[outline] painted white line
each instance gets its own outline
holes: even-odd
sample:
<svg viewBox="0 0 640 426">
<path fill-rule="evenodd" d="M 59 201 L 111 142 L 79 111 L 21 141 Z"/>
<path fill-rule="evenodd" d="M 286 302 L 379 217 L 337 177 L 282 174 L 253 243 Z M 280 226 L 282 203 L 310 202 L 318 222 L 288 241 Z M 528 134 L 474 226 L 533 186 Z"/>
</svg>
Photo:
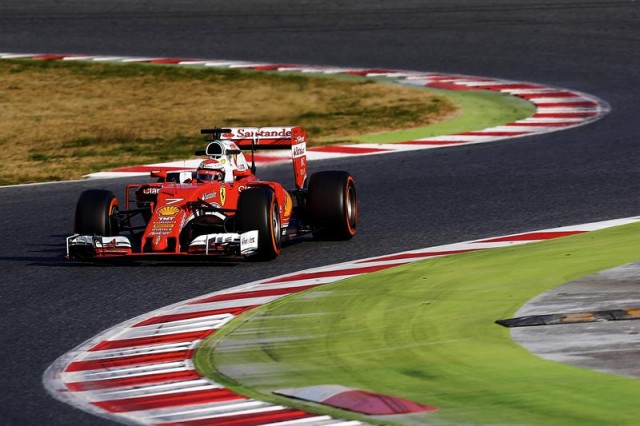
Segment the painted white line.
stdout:
<svg viewBox="0 0 640 426">
<path fill-rule="evenodd" d="M 551 118 L 553 117 L 547 118 L 541 118 L 531 117 L 525 119 L 514 122 L 514 124 L 524 123 L 522 124 L 531 123 L 573 123 L 585 121 L 583 118 Z"/>
<path fill-rule="evenodd" d="M 122 62 L 127 59 L 129 59 L 128 57 L 118 56 L 97 56 L 92 59 L 92 61 L 97 62 Z"/>
<path fill-rule="evenodd" d="M 162 322 L 163 325 L 168 327 L 171 326 L 191 326 L 195 327 L 199 325 L 202 321 L 223 321 L 227 322 L 232 315 L 224 313 L 225 314 L 215 314 L 191 318 L 181 319 L 169 319 Z"/>
<path fill-rule="evenodd" d="M 527 99 L 537 105 L 543 106 L 545 104 L 568 103 L 583 103 L 588 101 L 581 97 L 570 97 L 572 98 L 566 97 L 528 97 Z"/>
<path fill-rule="evenodd" d="M 35 55 L 33 54 L 19 54 L 3 53 L 5 54 L 0 54 L 0 58 L 5 59 L 16 59 L 33 57 Z"/>
<path fill-rule="evenodd" d="M 146 413 L 154 423 L 171 423 L 180 421 L 185 422 L 206 418 L 216 414 L 231 415 L 229 414 L 245 413 L 249 410 L 259 409 L 272 406 L 269 404 L 261 401 L 253 400 L 241 400 L 239 403 L 238 400 L 224 403 L 211 403 L 198 405 L 194 407 L 174 407 L 157 410 L 150 410 Z"/>
<path fill-rule="evenodd" d="M 547 130 L 556 129 L 557 127 L 552 125 L 548 126 L 530 126 L 515 124 L 512 125 L 495 127 L 486 131 L 501 132 L 528 133 L 538 132 L 542 130 Z"/>
<path fill-rule="evenodd" d="M 222 319 L 196 321 L 192 323 L 175 325 L 171 323 L 165 323 L 139 327 L 131 328 L 117 336 L 117 340 L 133 339 L 149 337 L 166 336 L 188 332 L 202 331 L 220 328 L 230 321 L 235 316 L 231 315 L 227 315 Z"/>
<path fill-rule="evenodd" d="M 141 355 L 152 355 L 156 354 L 180 351 L 185 351 L 193 348 L 193 341 L 186 342 L 174 343 L 158 345 L 135 347 L 132 346 L 121 349 L 114 349 L 84 352 L 84 356 L 79 356 L 76 360 L 88 361 L 93 360 L 118 358 Z M 112 340 L 107 341 L 111 342 Z"/>
<path fill-rule="evenodd" d="M 199 312 L 205 310 L 224 309 L 241 308 L 249 306 L 255 306 L 268 303 L 279 298 L 279 296 L 265 296 L 261 297 L 245 298 L 241 299 L 217 302 L 201 303 L 197 303 L 185 305 L 177 309 L 175 313 L 186 313 Z M 226 295 L 231 293 L 222 293 Z"/>
<path fill-rule="evenodd" d="M 195 370 L 190 362 L 184 361 L 152 364 L 130 367 L 112 368 L 100 370 L 90 370 L 75 372 L 60 372 L 60 379 L 65 383 L 87 382 L 137 377 L 154 374 L 172 373 Z"/>
<path fill-rule="evenodd" d="M 538 113 L 544 114 L 547 113 L 573 113 L 598 112 L 599 108 L 597 106 L 591 107 L 568 107 L 538 106 Z"/>
<path fill-rule="evenodd" d="M 535 95 L 540 94 L 557 93 L 563 89 L 549 88 L 538 88 L 536 89 L 502 89 L 499 91 L 506 93 L 517 95 Z M 566 91 L 566 93 L 570 93 L 575 94 L 574 92 Z"/>
<path fill-rule="evenodd" d="M 259 407 L 248 408 L 244 409 L 238 409 L 231 411 L 217 412 L 213 412 L 204 417 L 201 416 L 200 418 L 212 419 L 215 423 L 215 419 L 218 419 L 226 417 L 242 415 L 259 414 L 273 412 L 278 411 L 282 411 L 289 408 L 279 405 L 264 404 Z M 189 414 L 185 414 L 184 417 L 189 418 L 190 416 Z M 184 421 L 183 419 L 178 421 Z"/>
<path fill-rule="evenodd" d="M 168 395 L 181 392 L 192 391 L 197 391 L 213 389 L 222 389 L 223 387 L 203 378 L 200 379 L 172 382 L 165 384 L 159 384 L 143 386 L 139 386 L 132 388 L 98 391 L 86 391 L 91 393 L 91 398 L 92 402 L 98 402 L 122 399 L 163 395 Z"/>
</svg>

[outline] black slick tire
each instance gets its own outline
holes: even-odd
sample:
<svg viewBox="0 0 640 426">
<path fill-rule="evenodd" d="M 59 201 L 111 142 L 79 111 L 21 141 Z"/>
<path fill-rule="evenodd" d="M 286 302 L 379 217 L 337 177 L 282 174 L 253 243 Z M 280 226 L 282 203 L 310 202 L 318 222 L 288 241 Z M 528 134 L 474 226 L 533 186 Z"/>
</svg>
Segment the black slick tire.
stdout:
<svg viewBox="0 0 640 426">
<path fill-rule="evenodd" d="M 111 191 L 98 189 L 85 190 L 81 195 L 76 206 L 74 226 L 74 233 L 84 235 L 114 236 L 119 234 L 118 209 L 118 200 Z"/>
<path fill-rule="evenodd" d="M 238 200 L 236 218 L 236 228 L 239 233 L 242 233 L 253 230 L 258 230 L 258 249 L 256 253 L 246 256 L 247 260 L 260 261 L 266 261 L 275 259 L 280 253 L 281 243 L 281 231 L 279 209 L 275 195 L 272 189 L 267 187 L 261 187 L 248 189 L 242 192 Z"/>
<path fill-rule="evenodd" d="M 315 173 L 310 177 L 307 198 L 307 215 L 312 226 L 314 239 L 322 240 L 350 240 L 356 233 L 358 210 L 354 178 L 346 171 L 324 171 Z"/>
</svg>

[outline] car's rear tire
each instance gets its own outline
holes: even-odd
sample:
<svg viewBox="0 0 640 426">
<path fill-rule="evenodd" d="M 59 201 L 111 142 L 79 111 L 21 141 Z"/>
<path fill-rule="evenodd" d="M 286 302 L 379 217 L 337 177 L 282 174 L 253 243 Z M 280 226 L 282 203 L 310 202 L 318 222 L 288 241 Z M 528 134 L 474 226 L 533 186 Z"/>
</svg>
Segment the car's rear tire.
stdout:
<svg viewBox="0 0 640 426">
<path fill-rule="evenodd" d="M 115 195 L 111 191 L 98 189 L 85 190 L 81 195 L 76 206 L 74 226 L 74 233 L 82 235 L 89 235 L 112 236 L 118 235 L 119 231 L 118 206 L 118 201 Z"/>
<path fill-rule="evenodd" d="M 247 256 L 247 260 L 264 261 L 273 260 L 279 255 L 281 246 L 281 230 L 279 209 L 274 191 L 270 188 L 264 187 L 247 189 L 241 193 L 238 200 L 236 218 L 236 228 L 239 233 L 255 230 L 258 230 L 258 251 Z"/>
<path fill-rule="evenodd" d="M 311 224 L 314 237 L 320 240 L 350 240 L 356 233 L 358 210 L 354 179 L 348 172 L 340 171 L 324 171 L 315 173 L 310 177 L 307 198 L 307 215 Z"/>
</svg>

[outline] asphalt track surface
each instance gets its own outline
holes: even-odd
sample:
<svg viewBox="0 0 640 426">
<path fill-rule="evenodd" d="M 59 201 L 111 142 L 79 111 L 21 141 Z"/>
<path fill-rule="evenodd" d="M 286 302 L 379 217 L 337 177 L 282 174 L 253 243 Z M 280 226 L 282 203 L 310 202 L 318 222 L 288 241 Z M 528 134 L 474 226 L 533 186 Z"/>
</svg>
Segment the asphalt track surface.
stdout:
<svg viewBox="0 0 640 426">
<path fill-rule="evenodd" d="M 77 182 L 0 189 L 0 215 L 3 221 L 0 256 L 2 279 L 0 286 L 1 334 L 0 425 L 51 424 L 111 424 L 53 400 L 41 386 L 41 375 L 52 361 L 78 344 L 121 321 L 180 300 L 265 277 L 324 264 L 495 235 L 637 215 L 639 210 L 640 156 L 637 146 L 640 126 L 637 88 L 640 84 L 640 4 L 630 1 L 570 1 L 482 0 L 313 2 L 309 1 L 113 0 L 38 1 L 4 0 L 0 4 L 0 51 L 193 57 L 357 67 L 382 67 L 481 75 L 560 86 L 593 94 L 611 103 L 612 114 L 594 124 L 567 131 L 497 143 L 314 163 L 311 170 L 347 169 L 356 177 L 361 213 L 358 236 L 348 243 L 317 243 L 308 241 L 288 247 L 277 261 L 266 264 L 119 267 L 75 266 L 63 262 L 64 237 L 71 232 L 74 206 L 80 190 L 97 187 L 114 189 L 121 196 L 125 180 Z M 290 179 L 290 168 L 279 166 L 258 170 L 264 179 Z M 193 123 L 196 129 L 216 123 Z"/>
</svg>

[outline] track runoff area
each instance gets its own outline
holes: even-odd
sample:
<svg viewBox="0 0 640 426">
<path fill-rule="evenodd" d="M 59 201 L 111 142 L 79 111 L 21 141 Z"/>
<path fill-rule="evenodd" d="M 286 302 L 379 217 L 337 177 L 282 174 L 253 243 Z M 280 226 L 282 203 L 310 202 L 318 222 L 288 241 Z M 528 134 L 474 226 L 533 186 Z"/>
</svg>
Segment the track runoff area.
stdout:
<svg viewBox="0 0 640 426">
<path fill-rule="evenodd" d="M 197 369 L 193 358 L 202 357 L 200 363 L 207 364 L 212 352 L 203 343 L 229 333 L 223 341 L 232 339 L 233 333 L 221 329 L 242 313 L 244 318 L 270 306 L 273 301 L 295 294 L 304 295 L 346 279 L 366 275 L 363 279 L 376 281 L 378 274 L 384 274 L 384 281 L 393 284 L 394 276 L 422 264 L 414 262 L 460 259 L 488 249 L 517 250 L 524 244 L 588 233 L 639 221 L 640 217 L 547 230 L 423 249 L 314 269 L 251 283 L 169 306 L 131 320 L 106 331 L 59 358 L 44 374 L 44 384 L 53 396 L 86 411 L 121 422 L 147 424 L 232 424 L 236 425 L 265 424 L 335 424 L 348 425 L 395 422 L 416 421 L 415 416 L 430 416 L 433 421 L 490 421 L 504 418 L 500 410 L 471 409 L 474 399 L 469 394 L 463 402 L 453 395 L 451 401 L 436 394 L 424 404 L 395 398 L 396 412 L 387 412 L 357 408 L 358 404 L 371 407 L 374 402 L 362 398 L 367 391 L 330 384 L 319 388 L 290 388 L 273 390 L 280 398 L 270 395 L 259 398 L 244 396 L 213 380 L 220 372 Z M 424 137 L 414 133 L 408 140 L 402 132 L 390 138 L 397 143 L 369 143 L 316 148 L 309 151 L 310 160 L 359 155 L 366 155 L 489 142 L 562 130 L 590 123 L 608 113 L 608 105 L 595 97 L 574 91 L 535 84 L 466 76 L 406 71 L 347 69 L 223 61 L 206 61 L 164 58 L 137 58 L 49 55 L 4 55 L 0 58 L 18 57 L 47 60 L 73 60 L 158 63 L 194 66 L 236 67 L 264 71 L 346 74 L 386 78 L 401 84 L 456 90 L 493 90 L 527 99 L 535 105 L 535 112 L 531 117 L 496 127 L 444 136 Z M 163 167 L 169 170 L 185 167 L 185 162 L 113 170 L 95 175 L 101 177 L 136 175 Z M 501 318 L 491 318 L 492 334 L 501 333 L 500 339 L 514 346 L 508 334 L 493 322 Z M 514 313 L 516 308 L 527 300 L 514 299 L 511 304 L 503 305 L 501 317 Z M 637 259 L 636 253 L 598 266 L 604 269 Z M 262 162 L 281 162 L 281 158 L 264 155 Z M 301 398 L 323 404 L 311 406 L 298 403 Z M 389 395 L 372 394 L 378 401 L 393 398 Z M 534 289 L 527 297 L 532 297 L 547 287 Z M 486 316 L 488 312 L 475 310 L 472 315 Z M 447 321 L 466 323 L 458 316 Z M 351 412 L 335 411 L 328 407 L 339 407 Z M 420 394 L 411 398 L 422 401 L 424 396 Z M 438 348 L 439 341 L 429 343 Z M 380 414 L 396 414 L 389 418 Z M 399 401 L 404 408 L 396 409 Z M 257 394 L 249 389 L 245 394 Z"/>
</svg>

